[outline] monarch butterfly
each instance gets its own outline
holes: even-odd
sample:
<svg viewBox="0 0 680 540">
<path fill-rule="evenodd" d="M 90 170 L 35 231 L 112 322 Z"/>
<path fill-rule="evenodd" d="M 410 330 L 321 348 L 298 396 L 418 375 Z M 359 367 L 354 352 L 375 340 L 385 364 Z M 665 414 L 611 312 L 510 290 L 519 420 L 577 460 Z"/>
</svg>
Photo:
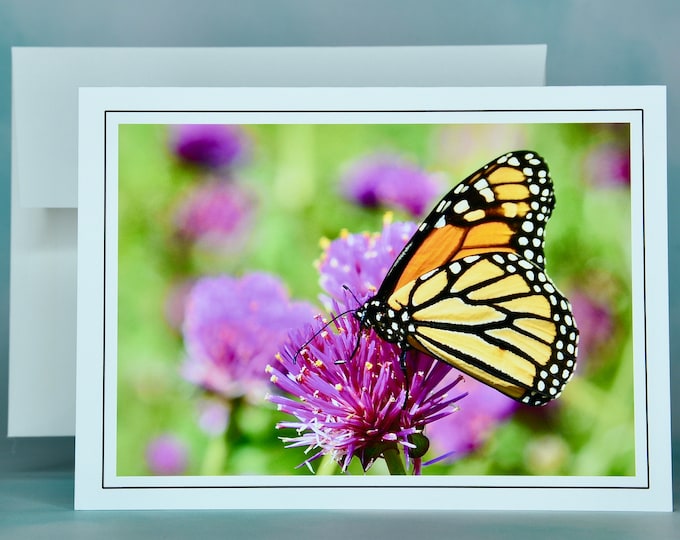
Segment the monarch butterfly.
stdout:
<svg viewBox="0 0 680 540">
<path fill-rule="evenodd" d="M 405 354 L 410 349 L 421 350 L 517 400 L 530 405 L 543 405 L 558 397 L 574 371 L 577 353 L 578 333 L 569 301 L 560 293 L 545 272 L 544 243 L 545 226 L 554 208 L 555 196 L 547 165 L 534 151 L 515 151 L 500 156 L 465 179 L 444 196 L 422 223 L 396 259 L 374 296 L 368 299 L 354 314 L 364 328 L 372 328 L 382 338 L 399 346 L 401 367 L 405 371 Z"/>
</svg>

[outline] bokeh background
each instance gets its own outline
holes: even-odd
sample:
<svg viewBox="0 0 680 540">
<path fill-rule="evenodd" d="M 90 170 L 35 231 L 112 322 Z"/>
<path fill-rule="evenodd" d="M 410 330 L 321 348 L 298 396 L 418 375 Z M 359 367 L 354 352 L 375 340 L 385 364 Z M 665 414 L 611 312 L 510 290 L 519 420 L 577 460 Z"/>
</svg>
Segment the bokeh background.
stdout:
<svg viewBox="0 0 680 540">
<path fill-rule="evenodd" d="M 386 211 L 393 212 L 395 221 L 418 221 L 445 192 L 486 162 L 509 150 L 531 149 L 545 157 L 555 184 L 557 207 L 547 227 L 546 252 L 548 274 L 571 300 L 582 335 L 577 373 L 558 402 L 539 409 L 521 406 L 470 380 L 465 383 L 469 395 L 460 402 L 460 411 L 432 426 L 430 458 L 453 451 L 453 458 L 425 468 L 426 474 L 634 475 L 635 471 L 631 329 L 629 128 L 624 124 L 510 125 L 289 125 L 205 126 L 121 125 L 119 133 L 119 321 L 117 471 L 119 475 L 180 474 L 308 474 L 302 449 L 285 449 L 279 437 L 292 434 L 275 430 L 276 421 L 290 420 L 263 399 L 268 376 L 263 372 L 259 392 L 231 392 L 213 381 L 237 377 L 223 361 L 197 374 L 196 347 L 228 347 L 231 337 L 214 337 L 206 344 L 187 330 L 185 306 L 193 287 L 210 276 L 240 277 L 263 271 L 278 281 L 292 302 L 302 302 L 321 313 L 319 275 L 314 265 L 322 253 L 320 239 L 336 239 L 342 232 L 380 231 Z M 324 467 L 325 473 L 339 473 L 338 468 Z M 423 187 L 407 194 L 409 184 Z M 385 473 L 379 464 L 370 473 Z M 242 349 L 240 361 L 249 361 Z"/>
</svg>

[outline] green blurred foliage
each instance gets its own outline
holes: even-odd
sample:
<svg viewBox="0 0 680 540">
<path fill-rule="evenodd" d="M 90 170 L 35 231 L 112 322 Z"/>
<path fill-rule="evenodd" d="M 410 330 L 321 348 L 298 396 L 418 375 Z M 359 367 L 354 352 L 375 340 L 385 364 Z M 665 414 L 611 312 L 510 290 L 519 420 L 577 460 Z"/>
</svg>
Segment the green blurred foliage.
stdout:
<svg viewBox="0 0 680 540">
<path fill-rule="evenodd" d="M 173 230 L 173 212 L 194 186 L 205 180 L 206 172 L 178 161 L 168 149 L 168 127 L 161 125 L 122 125 L 119 134 L 119 282 L 117 418 L 117 471 L 119 475 L 150 475 L 144 456 L 146 445 L 157 435 L 171 431 L 187 444 L 191 460 L 186 474 L 311 474 L 305 466 L 296 468 L 305 458 L 302 449 L 286 449 L 278 437 L 290 435 L 273 429 L 277 421 L 286 419 L 269 404 L 232 403 L 230 426 L 224 436 L 210 436 L 198 427 L 198 403 L 204 394 L 181 377 L 180 369 L 184 355 L 181 334 L 166 321 L 166 305 L 171 288 L 189 277 L 263 270 L 282 276 L 294 298 L 316 302 L 320 291 L 313 263 L 320 255 L 319 239 L 337 237 L 343 228 L 352 232 L 380 230 L 385 210 L 360 208 L 339 196 L 338 182 L 348 165 L 362 157 L 382 151 L 396 152 L 446 179 L 447 190 L 484 163 L 506 151 L 522 148 L 535 150 L 547 160 L 555 185 L 557 205 L 547 229 L 546 256 L 548 272 L 562 291 L 583 290 L 611 306 L 614 336 L 585 359 L 558 402 L 542 409 L 523 408 L 496 429 L 485 445 L 452 464 L 440 463 L 424 469 L 424 474 L 630 475 L 635 473 L 631 295 L 630 191 L 626 188 L 601 187 L 584 182 L 584 159 L 588 152 L 603 141 L 627 146 L 628 130 L 605 125 L 554 124 L 462 126 L 389 125 L 258 125 L 244 126 L 252 142 L 250 160 L 233 170 L 234 180 L 252 192 L 257 201 L 256 215 L 244 249 L 237 253 L 216 253 L 179 244 Z M 323 474 L 339 474 L 338 468 L 326 458 L 314 465 Z M 383 475 L 387 470 L 379 463 L 369 472 Z M 349 472 L 362 474 L 355 462 Z M 411 219 L 396 212 L 395 219 Z"/>
</svg>

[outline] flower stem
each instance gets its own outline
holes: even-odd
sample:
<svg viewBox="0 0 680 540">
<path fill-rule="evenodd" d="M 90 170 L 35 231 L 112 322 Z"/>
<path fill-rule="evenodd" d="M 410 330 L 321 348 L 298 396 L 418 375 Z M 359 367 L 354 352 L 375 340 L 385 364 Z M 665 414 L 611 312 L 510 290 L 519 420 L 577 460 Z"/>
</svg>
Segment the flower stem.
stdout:
<svg viewBox="0 0 680 540">
<path fill-rule="evenodd" d="M 224 474 L 224 470 L 227 453 L 227 449 L 221 438 L 213 438 L 208 444 L 205 451 L 201 465 L 200 472 L 201 475 L 216 476 Z"/>
<path fill-rule="evenodd" d="M 382 453 L 388 468 L 390 475 L 406 475 L 406 471 L 398 449 L 396 445 L 391 445 L 384 449 Z"/>
<path fill-rule="evenodd" d="M 337 464 L 332 458 L 331 454 L 326 454 L 321 460 L 321 462 L 316 472 L 316 475 L 333 475 L 337 469 Z"/>
<path fill-rule="evenodd" d="M 229 474 L 230 470 L 228 460 L 233 448 L 241 438 L 242 434 L 238 425 L 240 412 L 243 407 L 244 401 L 242 397 L 231 399 L 228 405 L 229 409 L 229 418 L 227 427 L 222 437 L 224 450 L 223 454 L 222 469 L 222 474 Z"/>
</svg>

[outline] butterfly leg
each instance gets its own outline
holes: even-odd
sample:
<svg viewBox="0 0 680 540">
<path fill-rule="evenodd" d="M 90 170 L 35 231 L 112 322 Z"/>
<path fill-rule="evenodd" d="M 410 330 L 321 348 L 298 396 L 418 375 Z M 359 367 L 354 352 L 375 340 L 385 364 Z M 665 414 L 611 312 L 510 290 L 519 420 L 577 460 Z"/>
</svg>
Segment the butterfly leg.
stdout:
<svg viewBox="0 0 680 540">
<path fill-rule="evenodd" d="M 357 339 L 352 352 L 349 357 L 350 358 L 355 358 L 353 357 L 357 354 L 360 345 L 363 332 L 364 331 L 360 331 L 357 335 Z M 333 363 L 338 364 L 343 364 L 347 361 L 345 360 L 337 360 Z"/>
<path fill-rule="evenodd" d="M 405 410 L 409 397 L 409 392 L 410 384 L 406 362 L 406 355 L 408 351 L 407 347 L 403 347 L 400 352 L 399 361 L 400 367 L 404 377 L 405 397 L 404 402 L 402 406 Z"/>
</svg>

